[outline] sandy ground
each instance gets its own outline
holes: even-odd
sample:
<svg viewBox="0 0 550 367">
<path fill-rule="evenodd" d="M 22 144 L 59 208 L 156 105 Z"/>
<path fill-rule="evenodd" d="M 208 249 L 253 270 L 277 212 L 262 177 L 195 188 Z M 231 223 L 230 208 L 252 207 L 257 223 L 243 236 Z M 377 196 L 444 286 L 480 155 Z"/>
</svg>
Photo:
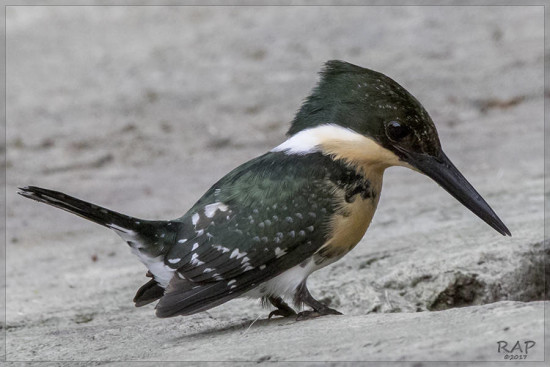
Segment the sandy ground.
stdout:
<svg viewBox="0 0 550 367">
<path fill-rule="evenodd" d="M 543 360 L 544 264 L 543 199 L 543 16 L 542 7 L 138 7 L 10 7 L 7 16 L 7 360 L 86 361 L 231 361 L 402 361 L 405 366 L 423 366 L 425 361 L 503 361 L 505 356 L 497 351 L 497 341 L 536 341 L 526 358 L 531 361 Z M 327 59 L 341 59 L 383 72 L 400 82 L 422 102 L 437 124 L 445 151 L 501 217 L 513 233 L 512 239 L 500 236 L 425 177 L 402 168 L 388 169 L 379 209 L 365 238 L 347 257 L 310 277 L 311 292 L 346 314 L 302 322 L 286 319 L 266 320 L 268 311 L 252 300 L 240 299 L 192 317 L 163 320 L 154 317 L 153 306 L 135 309 L 130 299 L 145 280 L 144 269 L 115 234 L 70 214 L 16 196 L 16 186 L 32 184 L 59 190 L 137 217 L 165 219 L 181 216 L 207 188 L 230 169 L 280 143 L 296 110 L 316 81 L 316 73 Z"/>
</svg>

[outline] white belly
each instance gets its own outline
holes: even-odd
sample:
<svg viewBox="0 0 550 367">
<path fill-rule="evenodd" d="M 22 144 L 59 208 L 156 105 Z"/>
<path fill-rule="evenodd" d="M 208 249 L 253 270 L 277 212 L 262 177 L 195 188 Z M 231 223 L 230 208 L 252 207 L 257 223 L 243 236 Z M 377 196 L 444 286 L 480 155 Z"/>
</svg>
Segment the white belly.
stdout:
<svg viewBox="0 0 550 367">
<path fill-rule="evenodd" d="M 324 267 L 337 260 L 337 258 L 326 261 L 320 264 L 315 264 L 313 258 L 309 258 L 303 267 L 301 264 L 295 266 L 273 278 L 261 284 L 257 287 L 245 293 L 243 296 L 251 298 L 258 298 L 266 296 L 285 297 L 293 297 L 296 290 L 301 283 L 306 280 L 311 273 Z"/>
</svg>

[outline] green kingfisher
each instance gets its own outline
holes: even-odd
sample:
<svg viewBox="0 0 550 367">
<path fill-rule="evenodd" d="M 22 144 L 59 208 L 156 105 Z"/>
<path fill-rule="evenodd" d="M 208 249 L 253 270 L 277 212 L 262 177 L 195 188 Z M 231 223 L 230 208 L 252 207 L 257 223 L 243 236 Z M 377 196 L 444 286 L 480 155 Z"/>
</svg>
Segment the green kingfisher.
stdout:
<svg viewBox="0 0 550 367">
<path fill-rule="evenodd" d="M 218 181 L 181 217 L 171 220 L 143 220 L 118 213 L 58 192 L 32 186 L 21 188 L 18 194 L 71 212 L 115 231 L 129 245 L 130 249 L 148 269 L 147 274 L 151 279 L 138 290 L 133 302 L 139 307 L 158 300 L 156 315 L 161 318 L 194 314 L 214 307 L 240 296 L 259 298 L 275 307 L 268 317 L 296 315 L 299 319 L 340 313 L 317 300 L 310 294 L 306 282 L 311 273 L 338 260 L 354 248 L 364 235 L 372 219 L 380 197 L 384 170 L 391 166 L 403 166 L 427 175 L 500 234 L 511 235 L 509 230 L 485 201 L 443 153 L 434 123 L 422 105 L 398 83 L 381 73 L 341 61 L 333 60 L 326 63 L 320 74 L 320 79 L 293 119 L 286 141 L 266 153 L 239 166 Z M 297 313 L 305 305 L 312 309 Z"/>
</svg>

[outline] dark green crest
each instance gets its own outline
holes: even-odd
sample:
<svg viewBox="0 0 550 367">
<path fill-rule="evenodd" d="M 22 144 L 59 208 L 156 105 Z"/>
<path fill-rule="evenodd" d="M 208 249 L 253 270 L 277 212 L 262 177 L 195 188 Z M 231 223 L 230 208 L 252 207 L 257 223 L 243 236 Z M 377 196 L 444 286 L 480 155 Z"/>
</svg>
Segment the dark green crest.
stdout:
<svg viewBox="0 0 550 367">
<path fill-rule="evenodd" d="M 401 149 L 437 155 L 440 148 L 439 139 L 434 124 L 425 109 L 414 97 L 395 81 L 381 73 L 338 60 L 331 60 L 326 63 L 319 82 L 296 115 L 287 135 L 293 135 L 303 130 L 325 124 L 334 124 L 351 129 L 361 134 L 372 138 L 401 157 Z"/>
</svg>

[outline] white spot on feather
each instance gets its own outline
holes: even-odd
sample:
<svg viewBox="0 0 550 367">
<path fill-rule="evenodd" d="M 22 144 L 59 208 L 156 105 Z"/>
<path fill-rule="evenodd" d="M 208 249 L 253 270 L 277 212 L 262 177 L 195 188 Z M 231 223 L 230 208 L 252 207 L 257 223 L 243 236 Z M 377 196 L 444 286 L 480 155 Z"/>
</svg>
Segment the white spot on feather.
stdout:
<svg viewBox="0 0 550 367">
<path fill-rule="evenodd" d="M 198 258 L 198 254 L 194 253 L 192 256 L 190 263 L 193 265 L 199 266 L 205 264 L 204 262 L 199 260 Z"/>
<path fill-rule="evenodd" d="M 231 254 L 230 257 L 230 259 L 234 258 L 239 259 L 244 256 L 247 255 L 247 252 L 239 252 L 239 249 L 237 248 L 235 248 Z"/>
<path fill-rule="evenodd" d="M 115 224 L 108 224 L 108 227 L 119 232 L 121 232 L 128 235 L 135 235 L 135 232 L 126 228 L 119 226 Z"/>
<path fill-rule="evenodd" d="M 282 250 L 278 247 L 276 247 L 274 251 L 277 258 L 278 258 L 286 254 L 286 250 Z"/>
<path fill-rule="evenodd" d="M 194 243 L 192 248 L 191 251 L 195 251 L 199 246 L 199 243 Z"/>
<path fill-rule="evenodd" d="M 194 213 L 196 214 L 193 214 L 192 219 L 192 224 L 195 226 L 198 222 L 200 217 L 198 213 Z"/>
<path fill-rule="evenodd" d="M 223 253 L 229 252 L 231 250 L 228 248 L 220 245 L 216 245 L 212 247 L 216 249 L 216 250 L 221 251 Z"/>
<path fill-rule="evenodd" d="M 204 207 L 204 211 L 205 215 L 209 218 L 212 218 L 217 210 L 223 211 L 221 212 L 227 211 L 228 207 L 224 204 L 221 202 L 217 202 L 212 204 L 207 205 Z"/>
<path fill-rule="evenodd" d="M 168 259 L 168 262 L 172 264 L 175 264 L 181 261 L 181 258 L 171 258 L 173 259 Z"/>
</svg>

